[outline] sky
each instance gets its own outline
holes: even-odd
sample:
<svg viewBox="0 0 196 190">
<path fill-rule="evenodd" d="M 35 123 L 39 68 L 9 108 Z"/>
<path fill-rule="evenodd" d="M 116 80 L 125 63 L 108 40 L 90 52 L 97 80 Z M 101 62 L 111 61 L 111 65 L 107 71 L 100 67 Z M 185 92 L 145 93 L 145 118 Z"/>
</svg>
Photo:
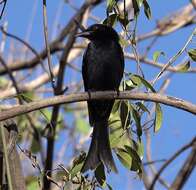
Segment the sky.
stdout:
<svg viewBox="0 0 196 190">
<path fill-rule="evenodd" d="M 190 141 L 192 137 L 196 135 L 196 118 L 192 114 L 166 106 L 162 106 L 163 110 L 163 124 L 161 130 L 155 134 L 152 131 L 152 153 L 153 159 L 165 159 L 169 157 L 182 146 Z M 3 21 L 8 21 L 8 31 L 30 42 L 35 49 L 40 50 L 44 47 L 42 12 L 42 1 L 34 0 L 14 0 L 10 1 L 8 0 L 3 20 L 0 21 L 2 26 Z M 156 26 L 156 21 L 169 13 L 185 5 L 190 1 L 186 0 L 168 0 L 160 1 L 151 0 L 149 3 L 151 7 L 152 15 L 152 20 L 147 20 L 143 13 L 139 16 L 137 34 L 143 34 L 152 30 Z M 160 50 L 165 52 L 166 56 L 160 58 L 160 61 L 167 62 L 176 52 L 182 48 L 188 38 L 193 31 L 193 27 L 187 27 L 170 35 L 162 37 L 150 52 L 149 57 L 152 58 L 154 51 Z M 196 103 L 196 86 L 194 83 L 196 80 L 196 74 L 184 74 L 174 74 L 170 84 L 166 91 L 166 94 L 184 99 L 194 103 Z M 61 27 L 68 22 L 68 19 L 73 15 L 74 11 L 69 8 L 66 4 L 62 6 L 64 0 L 57 0 L 53 1 L 47 1 L 48 20 L 49 28 L 49 36 L 51 41 L 58 33 L 58 26 L 53 20 L 60 20 Z M 138 190 L 143 189 L 142 183 L 139 179 L 135 179 L 135 174 L 123 168 L 119 162 L 117 165 L 120 171 L 118 175 L 112 174 L 108 176 L 109 182 L 114 188 L 114 190 L 136 189 Z M 174 162 L 172 163 L 172 167 L 169 166 L 168 171 L 163 173 L 163 177 L 170 183 L 174 178 L 178 170 L 183 163 L 189 151 L 187 151 Z M 147 65 L 142 65 L 142 68 L 145 74 L 147 80 L 151 80 L 160 70 Z M 184 187 L 184 190 L 191 190 L 196 189 L 196 172 L 194 172 L 187 183 Z M 105 16 L 105 6 L 103 3 L 101 6 L 93 11 L 94 14 L 102 18 Z M 134 65 L 127 61 L 126 64 L 126 68 L 131 70 L 134 74 L 136 70 Z M 138 51 L 142 52 L 148 43 L 145 42 L 138 46 Z M 78 7 L 84 1 L 80 0 L 73 0 L 72 2 Z M 67 74 L 72 77 L 65 80 L 68 84 L 73 76 L 68 69 Z M 33 20 L 33 25 L 29 27 L 29 21 Z M 157 185 L 157 189 L 163 190 L 162 186 Z M 183 60 L 183 56 L 178 59 L 177 63 Z M 80 67 L 82 63 L 78 61 L 76 64 Z M 9 45 L 6 45 L 6 49 L 9 50 Z M 155 88 L 160 86 L 159 82 L 155 87 Z M 58 151 L 58 144 L 56 147 L 56 151 Z M 32 31 L 27 30 L 32 27 Z M 160 167 L 160 163 L 155 166 Z"/>
</svg>

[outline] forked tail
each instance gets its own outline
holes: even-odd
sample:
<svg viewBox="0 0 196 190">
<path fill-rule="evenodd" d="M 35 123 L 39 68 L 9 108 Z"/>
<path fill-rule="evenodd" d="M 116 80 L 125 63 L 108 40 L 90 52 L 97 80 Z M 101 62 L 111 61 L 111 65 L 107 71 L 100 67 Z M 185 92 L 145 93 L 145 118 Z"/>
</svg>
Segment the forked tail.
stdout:
<svg viewBox="0 0 196 190">
<path fill-rule="evenodd" d="M 92 139 L 88 154 L 84 164 L 82 168 L 82 172 L 84 172 L 90 169 L 95 169 L 100 163 L 101 162 L 106 166 L 108 170 L 111 170 L 117 173 L 117 169 L 115 165 L 111 150 L 110 146 L 108 130 L 108 126 L 107 121 L 101 121 L 103 122 L 98 122 L 94 124 Z"/>
</svg>

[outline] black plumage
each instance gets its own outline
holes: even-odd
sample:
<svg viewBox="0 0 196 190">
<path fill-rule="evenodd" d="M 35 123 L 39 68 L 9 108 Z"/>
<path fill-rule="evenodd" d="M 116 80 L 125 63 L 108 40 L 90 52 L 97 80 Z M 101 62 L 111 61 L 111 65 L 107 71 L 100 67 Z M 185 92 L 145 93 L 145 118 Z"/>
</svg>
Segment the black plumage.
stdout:
<svg viewBox="0 0 196 190">
<path fill-rule="evenodd" d="M 111 27 L 101 24 L 94 24 L 82 32 L 77 35 L 81 37 L 88 38 L 90 41 L 83 57 L 82 73 L 84 84 L 85 91 L 91 92 L 94 91 L 118 90 L 121 80 L 123 76 L 124 66 L 124 58 L 122 49 L 119 43 L 119 37 L 116 31 Z M 95 169 L 101 161 L 108 169 L 111 169 L 117 173 L 117 171 L 112 154 L 109 141 L 108 124 L 108 120 L 115 100 L 88 100 L 88 105 L 89 119 L 90 125 L 94 127 L 93 130 L 92 139 L 88 154 L 85 162 L 83 166 L 82 171 L 84 172 L 89 169 Z"/>
</svg>

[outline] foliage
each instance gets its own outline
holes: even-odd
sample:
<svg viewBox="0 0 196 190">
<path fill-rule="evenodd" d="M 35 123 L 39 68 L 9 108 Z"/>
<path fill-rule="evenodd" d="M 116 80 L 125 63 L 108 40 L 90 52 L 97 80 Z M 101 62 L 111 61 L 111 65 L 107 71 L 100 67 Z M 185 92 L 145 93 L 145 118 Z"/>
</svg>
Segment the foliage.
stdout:
<svg viewBox="0 0 196 190">
<path fill-rule="evenodd" d="M 90 138 L 91 129 L 88 122 L 88 111 L 85 103 L 81 102 L 76 103 L 62 106 L 61 109 L 58 105 L 51 108 L 47 107 L 27 114 L 16 117 L 15 121 L 18 127 L 16 146 L 26 161 L 22 162 L 26 174 L 25 178 L 28 190 L 39 189 L 43 187 L 45 178 L 57 188 L 64 189 L 88 190 L 93 189 L 114 189 L 109 183 L 110 173 L 106 169 L 102 163 L 92 172 L 80 173 L 87 153 L 83 152 L 87 147 L 86 141 Z M 140 55 L 138 45 L 142 37 L 137 35 L 137 22 L 142 13 L 147 21 L 152 18 L 151 8 L 148 0 L 132 0 L 132 10 L 128 9 L 125 5 L 127 0 L 107 0 L 104 18 L 101 22 L 116 28 L 121 29 L 120 38 L 120 43 L 126 53 L 124 58 L 134 57 L 132 63 L 136 65 L 137 71 L 133 73 L 127 66 L 119 91 L 139 92 L 150 93 L 158 93 L 163 90 L 157 86 L 156 80 L 151 80 L 146 77 L 146 73 L 142 69 L 141 64 L 145 63 L 161 68 L 159 79 L 167 72 L 172 71 L 180 73 L 188 73 L 192 68 L 192 62 L 196 62 L 196 49 L 187 47 L 192 39 L 181 49 L 182 53 L 186 54 L 187 59 L 181 63 L 177 63 L 173 67 L 174 59 L 177 60 L 180 55 L 174 55 L 165 65 L 160 63 L 162 59 L 167 59 L 166 53 L 161 50 L 153 51 L 150 62 L 147 58 L 148 52 L 151 47 L 158 37 L 164 35 L 165 24 L 157 23 L 156 29 L 151 33 L 143 36 L 144 39 L 151 35 L 155 37 L 147 48 L 145 53 Z M 0 90 L 2 94 L 8 89 L 12 92 L 1 101 L 10 105 L 17 104 L 27 104 L 41 98 L 67 93 L 74 93 L 83 90 L 82 86 L 74 72 L 75 81 L 69 78 L 71 68 L 81 76 L 80 69 L 73 63 L 81 62 L 80 53 L 73 59 L 69 58 L 77 54 L 77 50 L 86 47 L 86 42 L 72 44 L 73 50 L 65 60 L 61 58 L 70 52 L 66 49 L 70 44 L 73 26 L 69 25 L 63 31 L 50 45 L 51 54 L 56 54 L 51 58 L 58 61 L 53 66 L 55 67 L 63 63 L 68 69 L 67 74 L 65 71 L 54 74 L 56 77 L 55 81 L 50 81 L 50 73 L 48 73 L 44 59 L 46 59 L 46 49 L 39 54 L 30 47 L 31 50 L 35 55 L 30 63 L 31 57 L 24 50 L 19 63 L 22 65 L 26 60 L 27 64 L 20 70 L 7 69 L 7 76 L 0 77 Z M 144 163 L 146 141 L 145 136 L 152 127 L 155 136 L 161 129 L 164 118 L 162 107 L 159 102 L 147 102 L 140 100 L 115 100 L 109 120 L 108 125 L 110 132 L 110 144 L 117 162 L 128 171 L 132 172 L 139 179 L 143 180 L 144 170 Z M 51 160 L 54 169 L 45 171 L 47 160 L 47 155 L 51 155 Z M 41 79 L 36 81 L 39 85 L 33 84 L 33 88 L 29 88 L 31 79 L 35 79 L 34 78 L 38 72 Z M 62 85 L 61 89 L 57 88 L 58 83 L 69 80 L 68 87 Z M 66 1 L 75 11 L 79 10 L 74 7 L 70 1 Z M 22 70 L 33 68 L 30 73 Z M 16 80 L 19 88 L 16 87 L 12 78 Z M 62 57 L 58 51 L 62 51 L 63 48 L 67 50 L 62 53 Z M 64 76 L 59 78 L 62 73 L 66 73 L 64 81 Z M 100 4 L 96 2 L 89 7 L 97 5 Z M 67 40 L 62 37 L 66 33 Z M 189 22 L 183 28 L 193 23 Z M 35 67 L 36 60 L 39 66 Z M 3 40 L 1 48 L 5 45 Z M 44 81 L 40 86 L 39 81 Z M 60 42 L 55 46 L 59 38 Z M 92 15 L 87 15 L 95 19 Z M 167 27 L 171 26 L 167 22 Z M 121 9 L 119 4 L 123 5 Z M 49 79 L 45 80 L 49 75 Z"/>
</svg>

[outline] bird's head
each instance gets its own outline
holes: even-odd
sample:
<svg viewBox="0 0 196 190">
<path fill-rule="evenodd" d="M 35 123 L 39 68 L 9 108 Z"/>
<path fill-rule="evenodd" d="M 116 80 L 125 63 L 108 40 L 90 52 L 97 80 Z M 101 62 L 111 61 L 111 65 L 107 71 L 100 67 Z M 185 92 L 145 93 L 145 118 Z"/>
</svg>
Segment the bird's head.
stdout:
<svg viewBox="0 0 196 190">
<path fill-rule="evenodd" d="M 85 30 L 77 34 L 76 37 L 83 37 L 88 39 L 92 41 L 95 40 L 104 40 L 102 41 L 109 40 L 117 40 L 118 42 L 119 38 L 119 37 L 117 33 L 112 27 L 102 24 L 95 24 L 93 25 L 92 25 Z"/>
</svg>

